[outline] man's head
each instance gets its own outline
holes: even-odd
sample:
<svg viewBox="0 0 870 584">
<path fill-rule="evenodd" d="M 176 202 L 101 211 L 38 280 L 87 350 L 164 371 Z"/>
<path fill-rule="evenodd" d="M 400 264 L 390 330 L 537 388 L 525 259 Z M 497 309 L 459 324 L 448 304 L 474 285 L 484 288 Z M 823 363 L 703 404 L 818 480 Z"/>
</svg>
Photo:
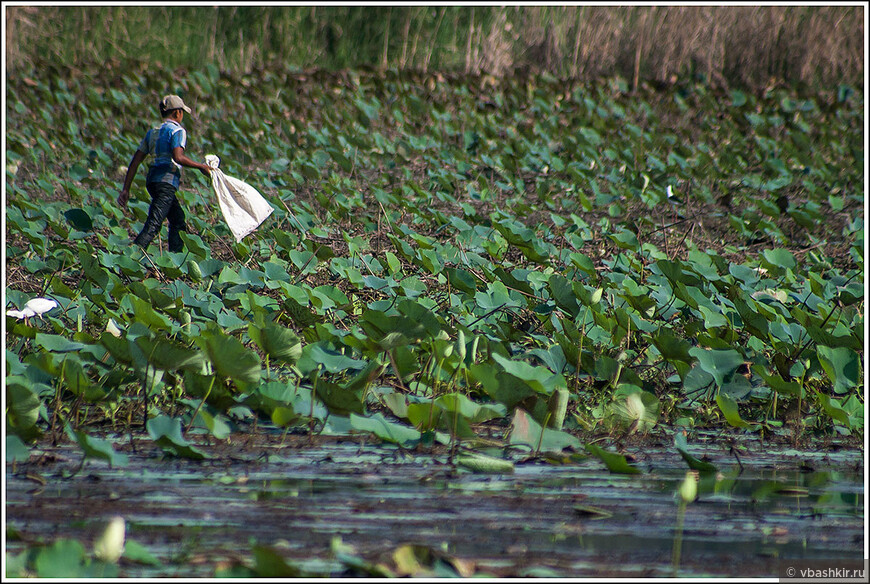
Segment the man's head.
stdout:
<svg viewBox="0 0 870 584">
<path fill-rule="evenodd" d="M 166 95 L 160 101 L 159 106 L 161 117 L 166 118 L 171 116 L 174 111 L 178 110 L 190 113 L 191 109 L 185 105 L 182 99 L 177 95 Z"/>
</svg>

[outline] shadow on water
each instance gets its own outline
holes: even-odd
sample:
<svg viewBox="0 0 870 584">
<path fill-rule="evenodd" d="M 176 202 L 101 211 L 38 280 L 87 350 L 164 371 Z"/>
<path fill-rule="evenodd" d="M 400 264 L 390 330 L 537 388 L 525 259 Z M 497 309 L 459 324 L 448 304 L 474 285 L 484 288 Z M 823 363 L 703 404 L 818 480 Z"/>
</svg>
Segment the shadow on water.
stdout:
<svg viewBox="0 0 870 584">
<path fill-rule="evenodd" d="M 500 577 L 529 576 L 670 577 L 677 508 L 674 495 L 687 467 L 669 451 L 647 452 L 651 465 L 640 475 L 612 475 L 594 458 L 567 465 L 517 462 L 513 474 L 476 474 L 452 469 L 444 456 L 416 454 L 390 447 L 338 442 L 302 448 L 265 446 L 249 449 L 248 455 L 200 462 L 132 456 L 128 467 L 111 469 L 101 462 L 88 462 L 82 474 L 62 478 L 80 457 L 73 449 L 56 448 L 51 464 L 6 466 L 7 523 L 16 536 L 7 538 L 7 554 L 17 554 L 30 543 L 68 537 L 90 544 L 112 515 L 125 517 L 128 537 L 145 547 L 159 562 L 153 566 L 121 561 L 121 574 L 130 577 L 211 577 L 217 566 L 245 560 L 255 543 L 268 545 L 306 570 L 340 576 L 344 568 L 329 549 L 336 536 L 372 562 L 406 543 L 421 544 L 473 562 L 476 573 Z M 782 559 L 858 558 L 863 554 L 864 512 L 863 465 L 856 469 L 856 454 L 806 463 L 812 454 L 793 452 L 744 457 L 742 468 L 723 457 L 716 472 L 699 474 L 698 499 L 686 507 L 679 576 L 776 577 Z"/>
</svg>

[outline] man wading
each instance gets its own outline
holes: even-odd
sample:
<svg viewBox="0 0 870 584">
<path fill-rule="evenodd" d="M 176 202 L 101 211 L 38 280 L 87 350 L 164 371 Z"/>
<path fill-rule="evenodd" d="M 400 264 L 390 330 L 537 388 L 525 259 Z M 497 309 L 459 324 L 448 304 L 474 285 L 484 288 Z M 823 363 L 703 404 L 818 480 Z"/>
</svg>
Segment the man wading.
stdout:
<svg viewBox="0 0 870 584">
<path fill-rule="evenodd" d="M 210 169 L 207 165 L 195 162 L 184 154 L 187 137 L 186 131 L 181 125 L 184 114 L 192 112 L 177 95 L 167 95 L 158 103 L 163 123 L 147 132 L 130 162 L 118 200 L 120 206 L 125 209 L 130 195 L 129 190 L 139 166 L 149 153 L 153 157 L 146 180 L 146 188 L 152 199 L 147 218 L 141 231 L 132 242 L 145 249 L 160 230 L 164 219 L 169 219 L 168 248 L 171 252 L 182 252 L 183 244 L 179 232 L 186 230 L 185 215 L 176 197 L 180 183 L 182 166 L 197 168 L 206 176 L 210 176 Z"/>
</svg>

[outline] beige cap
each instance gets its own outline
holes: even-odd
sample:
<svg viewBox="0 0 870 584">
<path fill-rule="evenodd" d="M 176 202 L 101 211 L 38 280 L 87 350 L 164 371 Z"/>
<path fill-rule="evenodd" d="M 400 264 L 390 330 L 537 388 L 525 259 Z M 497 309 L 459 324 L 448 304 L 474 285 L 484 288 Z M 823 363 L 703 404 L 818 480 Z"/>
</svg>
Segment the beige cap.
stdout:
<svg viewBox="0 0 870 584">
<path fill-rule="evenodd" d="M 182 98 L 177 95 L 165 95 L 160 102 L 160 109 L 163 111 L 168 111 L 177 109 L 181 109 L 188 113 L 191 113 L 191 109 L 183 103 Z"/>
</svg>

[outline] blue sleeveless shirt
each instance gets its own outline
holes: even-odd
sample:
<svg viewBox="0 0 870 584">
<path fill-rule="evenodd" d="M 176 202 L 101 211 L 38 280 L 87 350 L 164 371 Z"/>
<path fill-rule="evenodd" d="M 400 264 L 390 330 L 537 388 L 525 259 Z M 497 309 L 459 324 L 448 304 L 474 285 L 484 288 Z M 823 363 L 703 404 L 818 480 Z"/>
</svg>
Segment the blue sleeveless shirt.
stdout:
<svg viewBox="0 0 870 584">
<path fill-rule="evenodd" d="M 172 153 L 175 147 L 186 148 L 186 131 L 180 124 L 173 120 L 165 120 L 161 126 L 153 128 L 148 131 L 138 147 L 139 151 L 153 156 L 145 183 L 164 182 L 171 184 L 177 189 L 180 184 L 182 167 L 173 160 Z"/>
</svg>

